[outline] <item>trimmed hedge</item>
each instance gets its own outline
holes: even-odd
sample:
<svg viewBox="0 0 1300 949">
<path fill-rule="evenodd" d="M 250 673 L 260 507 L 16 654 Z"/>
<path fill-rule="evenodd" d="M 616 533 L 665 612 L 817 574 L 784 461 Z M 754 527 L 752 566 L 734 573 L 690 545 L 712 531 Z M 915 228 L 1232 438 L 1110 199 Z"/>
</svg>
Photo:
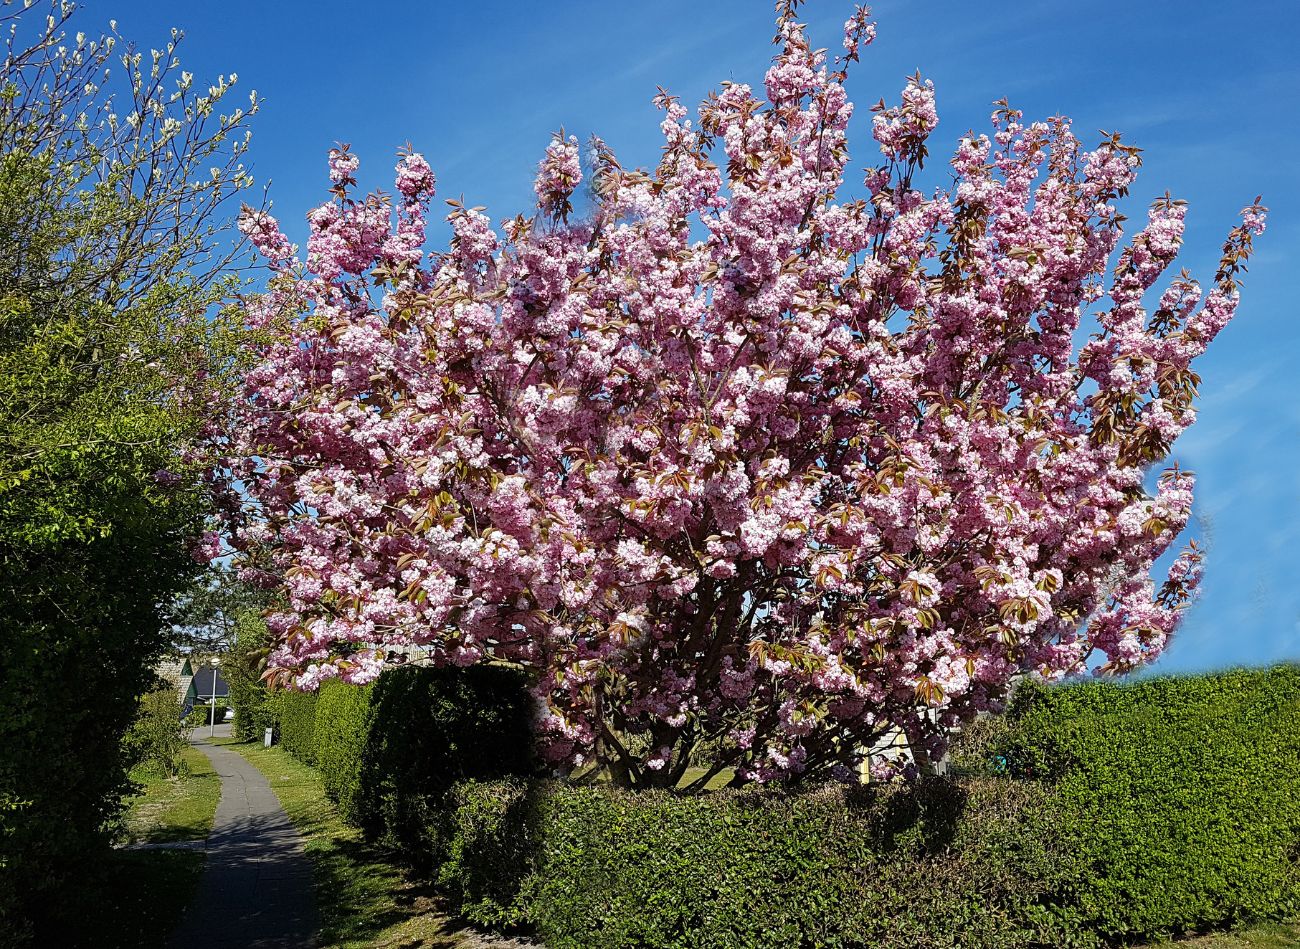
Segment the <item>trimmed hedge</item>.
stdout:
<svg viewBox="0 0 1300 949">
<path fill-rule="evenodd" d="M 1022 689 L 1007 716 L 973 730 L 965 755 L 1007 773 L 929 780 L 901 788 L 824 789 L 794 794 L 725 791 L 696 798 L 521 780 L 460 784 L 428 824 L 429 852 L 437 856 L 437 880 L 473 922 L 499 929 L 530 928 L 554 949 L 589 947 L 741 947 L 1082 947 L 1138 941 L 1292 915 L 1300 910 L 1300 668 L 1281 668 L 1210 676 Z"/>
<path fill-rule="evenodd" d="M 1082 926 L 1113 938 L 1145 938 L 1300 913 L 1300 666 L 1281 666 L 1266 670 L 1229 672 L 1208 676 L 1157 678 L 1124 685 L 1096 682 L 1061 688 L 1030 687 L 1020 691 L 1010 710 L 1008 728 L 997 749 L 1014 774 L 1033 773 L 1052 786 L 1065 843 L 1075 862 L 1070 907 Z"/>
<path fill-rule="evenodd" d="M 440 858 L 433 848 L 443 835 L 428 833 L 429 824 L 447 812 L 443 800 L 457 782 L 530 774 L 533 768 L 529 702 L 523 673 L 514 667 L 487 665 L 463 669 L 408 665 L 385 672 L 374 685 L 371 698 L 372 718 L 361 765 L 357 798 L 360 823 L 367 836 L 403 851 L 416 866 L 429 867 Z"/>
<path fill-rule="evenodd" d="M 282 729 L 309 747 L 343 813 L 430 874 L 470 921 L 498 930 L 529 930 L 555 949 L 772 949 L 794 947 L 929 949 L 1022 949 L 1125 944 L 1300 913 L 1300 666 L 1252 672 L 1020 689 L 1007 715 L 972 727 L 958 749 L 957 776 L 894 787 L 821 788 L 793 794 L 753 789 L 689 797 L 666 792 L 637 793 L 530 778 L 525 692 L 518 672 L 503 667 L 390 669 L 369 689 L 330 684 L 315 698 L 295 695 L 284 704 L 296 718 Z"/>
<path fill-rule="evenodd" d="M 318 696 L 317 692 L 282 691 L 274 695 L 275 713 L 279 731 L 280 741 L 286 751 L 305 763 L 315 766 L 315 731 Z"/>
<path fill-rule="evenodd" d="M 435 858 L 430 844 L 444 835 L 429 835 L 429 823 L 445 811 L 443 800 L 457 782 L 529 774 L 533 768 L 527 692 L 522 672 L 512 667 L 489 665 L 465 669 L 407 665 L 386 670 L 373 685 L 358 687 L 335 681 L 325 683 L 317 693 L 283 691 L 275 697 L 282 746 L 293 755 L 320 770 L 327 795 L 338 804 L 342 817 L 362 827 L 368 837 L 403 851 L 411 862 L 427 868 Z"/>
<path fill-rule="evenodd" d="M 826 788 L 798 795 L 730 790 L 693 798 L 662 792 L 636 793 L 550 782 L 467 784 L 457 789 L 451 839 L 439 878 L 469 920 L 498 929 L 527 925 L 553 949 L 655 947 L 659 949 L 786 949 L 790 947 L 997 947 L 1067 944 L 1042 906 L 1054 889 L 1059 852 L 1046 791 L 1033 785 L 982 779 L 963 786 L 937 779 L 899 788 Z"/>
<path fill-rule="evenodd" d="M 319 691 L 315 709 L 315 726 L 313 730 L 313 759 L 321 774 L 325 792 L 335 802 L 345 820 L 356 823 L 359 817 L 357 804 L 361 789 L 360 775 L 372 719 L 371 710 L 372 686 L 357 687 L 334 680 L 324 683 Z"/>
</svg>

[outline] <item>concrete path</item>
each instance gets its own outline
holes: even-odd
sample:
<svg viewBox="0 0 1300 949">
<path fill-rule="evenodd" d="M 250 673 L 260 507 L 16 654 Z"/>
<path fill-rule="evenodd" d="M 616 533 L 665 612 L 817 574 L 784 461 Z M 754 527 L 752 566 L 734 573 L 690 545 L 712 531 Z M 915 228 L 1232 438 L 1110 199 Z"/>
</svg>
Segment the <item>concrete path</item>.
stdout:
<svg viewBox="0 0 1300 949">
<path fill-rule="evenodd" d="M 299 837 L 262 773 L 237 753 L 200 739 L 194 743 L 211 761 L 221 780 L 221 795 L 199 888 L 168 945 L 177 949 L 193 949 L 196 945 L 216 949 L 306 949 L 316 946 L 318 922 L 312 887 L 311 867 Z"/>
</svg>

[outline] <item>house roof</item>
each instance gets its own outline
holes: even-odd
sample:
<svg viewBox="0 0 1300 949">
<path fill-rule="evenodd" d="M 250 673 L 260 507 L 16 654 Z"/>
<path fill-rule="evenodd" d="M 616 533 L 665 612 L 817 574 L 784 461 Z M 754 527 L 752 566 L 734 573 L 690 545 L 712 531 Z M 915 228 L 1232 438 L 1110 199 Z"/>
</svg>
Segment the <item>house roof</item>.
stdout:
<svg viewBox="0 0 1300 949">
<path fill-rule="evenodd" d="M 193 690 L 197 697 L 201 699 L 210 699 L 213 695 L 213 682 L 215 674 L 216 698 L 229 696 L 229 689 L 228 684 L 218 669 L 214 670 L 209 664 L 197 669 L 194 675 L 192 684 Z"/>
<path fill-rule="evenodd" d="M 185 702 L 191 693 L 192 670 L 189 659 L 184 657 L 170 657 L 159 662 L 154 671 L 162 680 L 170 684 L 176 691 L 181 701 Z"/>
</svg>

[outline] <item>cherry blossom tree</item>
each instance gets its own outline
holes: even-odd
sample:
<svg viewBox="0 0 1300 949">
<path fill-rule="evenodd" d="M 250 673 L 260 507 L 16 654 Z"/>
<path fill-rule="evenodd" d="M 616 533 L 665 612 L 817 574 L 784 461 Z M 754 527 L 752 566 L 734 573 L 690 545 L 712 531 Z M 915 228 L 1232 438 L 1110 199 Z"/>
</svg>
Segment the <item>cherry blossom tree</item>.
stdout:
<svg viewBox="0 0 1300 949">
<path fill-rule="evenodd" d="M 540 752 L 560 769 L 596 764 L 625 786 L 676 786 L 703 747 L 714 772 L 733 768 L 738 782 L 846 777 L 881 736 L 902 730 L 920 761 L 941 752 L 950 727 L 1002 703 L 1015 676 L 1130 671 L 1160 654 L 1197 586 L 1200 554 L 1189 546 L 1158 581 L 1152 572 L 1190 517 L 1192 476 L 1176 468 L 1147 477 L 1194 419 L 1195 361 L 1232 317 L 1252 237 L 1264 229 L 1258 199 L 1227 238 L 1218 272 L 1205 290 L 1185 272 L 1158 285 L 1180 249 L 1184 203 L 1161 197 L 1126 244 L 1118 204 L 1133 184 L 1141 157 L 1116 134 L 1085 150 L 1064 117 L 1035 123 L 999 102 L 989 132 L 960 139 L 945 186 L 929 192 L 917 184 L 938 119 L 932 83 L 913 76 L 896 104 L 873 107 L 874 158 L 858 197 L 842 196 L 848 163 L 846 73 L 876 33 L 865 8 L 849 19 L 837 57 L 812 47 L 790 1 L 778 7 L 777 53 L 761 91 L 730 82 L 691 113 L 661 90 L 663 153 L 654 171 L 624 169 L 604 143 L 555 135 L 537 171 L 537 212 L 494 225 L 481 209 L 450 201 L 450 246 L 424 252 L 435 175 L 417 153 L 399 159 L 394 195 L 356 195 L 357 158 L 345 146 L 330 153 L 331 199 L 312 211 L 305 263 L 267 213 L 246 212 L 241 225 L 273 269 L 267 292 L 246 304 L 258 341 L 244 396 L 218 437 L 230 539 L 250 576 L 283 589 L 286 607 L 271 617 L 273 676 L 305 689 L 331 676 L 364 683 L 414 650 L 444 664 L 515 662 L 531 670 Z"/>
</svg>

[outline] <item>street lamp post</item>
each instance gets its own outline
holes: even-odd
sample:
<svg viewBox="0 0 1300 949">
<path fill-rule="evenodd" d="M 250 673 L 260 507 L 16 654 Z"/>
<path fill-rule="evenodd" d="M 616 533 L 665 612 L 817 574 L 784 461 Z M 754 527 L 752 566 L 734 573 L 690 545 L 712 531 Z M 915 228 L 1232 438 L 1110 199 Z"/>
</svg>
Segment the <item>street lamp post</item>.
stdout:
<svg viewBox="0 0 1300 949">
<path fill-rule="evenodd" d="M 217 673 L 220 662 L 218 657 L 211 658 L 212 678 L 210 702 L 210 729 L 209 738 L 213 737 L 215 733 L 215 708 L 217 677 Z"/>
</svg>

